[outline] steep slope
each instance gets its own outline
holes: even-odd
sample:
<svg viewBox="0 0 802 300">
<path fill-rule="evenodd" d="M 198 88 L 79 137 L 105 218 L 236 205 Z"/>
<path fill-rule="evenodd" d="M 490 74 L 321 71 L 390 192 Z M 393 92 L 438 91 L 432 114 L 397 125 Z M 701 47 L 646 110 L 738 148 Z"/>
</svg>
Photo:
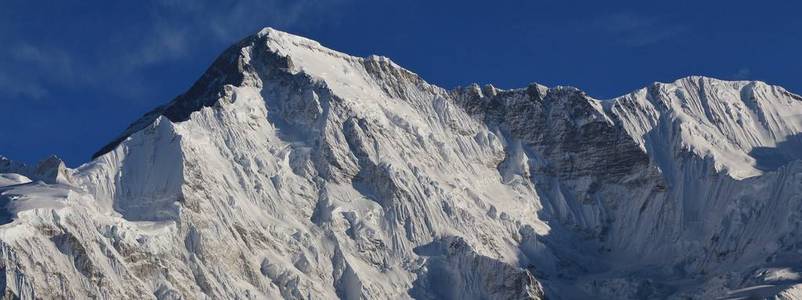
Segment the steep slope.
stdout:
<svg viewBox="0 0 802 300">
<path fill-rule="evenodd" d="M 800 198 L 799 139 L 802 103 L 799 97 L 780 88 L 757 82 L 728 82 L 702 77 L 689 77 L 670 84 L 659 83 L 616 99 L 598 101 L 573 88 L 559 87 L 551 90 L 536 84 L 520 90 L 500 91 L 490 86 L 473 86 L 455 91 L 455 98 L 466 110 L 508 140 L 507 157 L 498 169 L 507 181 L 528 184 L 527 177 L 537 191 L 544 210 L 540 211 L 540 218 L 549 221 L 553 235 L 579 236 L 595 242 L 592 249 L 583 249 L 581 254 L 557 258 L 563 269 L 555 272 L 561 276 L 577 277 L 554 282 L 547 276 L 540 276 L 546 286 L 557 289 L 556 294 L 569 293 L 577 286 L 584 286 L 590 295 L 614 298 L 630 297 L 699 296 L 722 295 L 727 289 L 745 284 L 769 260 L 794 253 L 797 248 L 793 244 Z M 552 236 L 544 238 L 557 254 L 572 246 L 557 244 Z M 786 256 L 785 267 L 797 268 Z M 776 286 L 771 282 L 757 281 L 766 286 Z"/>
<path fill-rule="evenodd" d="M 529 272 L 517 267 L 516 243 L 512 240 L 521 221 L 545 229 L 536 217 L 537 203 L 504 188 L 500 180 L 489 180 L 482 186 L 470 186 L 476 173 L 498 178 L 495 165 L 503 155 L 499 146 L 480 144 L 481 126 L 448 101 L 448 92 L 425 83 L 413 74 L 380 57 L 355 58 L 324 48 L 312 41 L 268 29 L 245 40 L 222 55 L 198 84 L 186 95 L 144 117 L 104 154 L 75 171 L 76 185 L 96 200 L 86 210 L 94 209 L 105 218 L 41 218 L 36 226 L 47 228 L 18 240 L 5 240 L 16 258 L 9 259 L 7 278 L 20 278 L 7 289 L 14 294 L 35 293 L 38 298 L 59 295 L 122 297 L 143 293 L 159 298 L 184 297 L 241 298 L 387 298 L 408 297 L 411 290 L 420 295 L 449 296 L 428 286 L 422 279 L 430 270 L 465 269 L 488 274 L 486 278 L 451 276 L 447 283 L 490 297 L 508 298 L 512 295 L 537 299 L 543 292 Z M 25 263 L 43 254 L 67 266 L 78 257 L 88 262 L 83 273 L 66 275 L 57 280 L 42 274 L 58 273 L 55 267 L 44 272 L 30 271 L 36 267 Z M 448 251 L 416 254 L 417 247 L 442 242 Z M 52 234 L 72 236 L 68 245 L 52 241 Z M 219 69 L 237 72 L 225 76 L 239 80 L 214 79 Z M 486 218 L 486 214 L 494 205 L 503 218 Z M 510 195 L 490 202 L 493 190 Z M 19 216 L 8 227 L 21 226 Z M 503 281 L 490 274 L 506 274 Z M 41 214 L 63 214 L 58 209 Z M 84 223 L 66 226 L 65 221 Z"/>
<path fill-rule="evenodd" d="M 516 91 L 474 86 L 448 91 L 430 84 L 384 57 L 357 58 L 331 50 L 310 40 L 267 28 L 227 49 L 187 93 L 143 116 L 86 164 L 71 171 L 52 158 L 36 169 L 0 159 L 0 198 L 5 206 L 0 234 L 5 295 L 24 298 L 273 298 L 308 299 L 407 298 L 484 299 L 696 297 L 760 295 L 798 296 L 797 232 L 802 201 L 801 97 L 759 82 L 726 82 L 697 76 L 652 86 L 613 100 L 594 100 L 575 88 L 533 85 Z"/>
</svg>

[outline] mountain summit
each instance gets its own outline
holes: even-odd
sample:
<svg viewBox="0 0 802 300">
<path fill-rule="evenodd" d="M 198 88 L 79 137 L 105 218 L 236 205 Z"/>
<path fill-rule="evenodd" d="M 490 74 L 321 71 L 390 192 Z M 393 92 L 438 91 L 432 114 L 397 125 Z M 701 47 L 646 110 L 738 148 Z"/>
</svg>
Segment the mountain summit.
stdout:
<svg viewBox="0 0 802 300">
<path fill-rule="evenodd" d="M 8 298 L 303 299 L 557 299 L 726 298 L 771 297 L 794 300 L 802 297 L 802 195 L 802 97 L 756 80 L 732 82 L 693 76 L 670 83 L 657 83 L 614 99 L 596 100 L 576 88 L 533 85 L 512 91 L 477 85 L 448 90 L 432 85 L 384 57 L 353 58 L 311 40 L 268 28 L 228 48 L 186 93 L 145 115 L 78 169 L 68 169 L 54 157 L 34 168 L 0 157 L 0 240 L 4 294 Z"/>
</svg>

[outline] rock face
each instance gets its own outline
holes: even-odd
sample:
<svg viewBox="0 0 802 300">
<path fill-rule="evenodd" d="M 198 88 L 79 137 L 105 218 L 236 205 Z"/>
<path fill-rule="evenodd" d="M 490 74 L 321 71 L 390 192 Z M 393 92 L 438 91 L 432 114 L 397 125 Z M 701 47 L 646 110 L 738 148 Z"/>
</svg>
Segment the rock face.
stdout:
<svg viewBox="0 0 802 300">
<path fill-rule="evenodd" d="M 760 82 L 728 82 L 702 77 L 685 78 L 669 84 L 658 83 L 613 100 L 595 100 L 576 88 L 533 85 L 516 91 L 474 86 L 448 91 L 432 85 L 383 57 L 357 58 L 333 51 L 314 41 L 267 28 L 227 49 L 187 93 L 143 116 L 89 162 L 71 171 L 54 157 L 33 168 L 0 158 L 1 281 L 8 298 L 305 299 L 512 299 L 773 297 L 783 299 L 802 298 L 802 236 L 798 235 L 802 217 L 802 97 Z"/>
</svg>

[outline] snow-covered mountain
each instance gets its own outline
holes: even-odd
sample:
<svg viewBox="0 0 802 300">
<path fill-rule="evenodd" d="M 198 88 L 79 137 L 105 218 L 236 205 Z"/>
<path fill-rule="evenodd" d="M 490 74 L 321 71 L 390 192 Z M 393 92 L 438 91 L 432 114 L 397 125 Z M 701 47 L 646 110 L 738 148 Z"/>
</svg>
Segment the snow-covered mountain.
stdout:
<svg viewBox="0 0 802 300">
<path fill-rule="evenodd" d="M 353 58 L 307 39 L 267 28 L 227 49 L 187 93 L 141 117 L 86 164 L 70 170 L 54 156 L 33 167 L 0 157 L 0 247 L 2 255 L 0 279 L 7 298 L 306 299 L 535 299 L 748 298 L 802 299 L 802 112 L 802 97 L 762 82 L 729 82 L 699 76 L 653 85 L 615 99 L 597 100 L 574 88 L 536 85 L 509 91 L 475 85 L 450 91 L 430 84 L 384 57 Z"/>
</svg>

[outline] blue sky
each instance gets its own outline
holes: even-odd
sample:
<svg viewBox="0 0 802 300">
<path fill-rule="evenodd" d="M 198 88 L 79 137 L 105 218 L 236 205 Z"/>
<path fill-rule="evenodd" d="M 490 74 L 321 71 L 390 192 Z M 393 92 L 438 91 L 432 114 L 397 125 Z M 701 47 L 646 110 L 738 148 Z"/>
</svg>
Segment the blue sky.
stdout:
<svg viewBox="0 0 802 300">
<path fill-rule="evenodd" d="M 579 87 L 598 99 L 621 95 L 655 81 L 669 81 L 688 75 L 704 75 L 727 79 L 753 79 L 781 85 L 796 93 L 802 92 L 802 21 L 799 1 L 388 1 L 384 0 L 208 1 L 173 0 L 151 1 L 52 1 L 43 4 L 32 1 L 2 0 L 0 10 L 0 155 L 30 163 L 55 153 L 73 167 L 87 161 L 92 153 L 116 136 L 143 113 L 183 92 L 199 77 L 215 56 L 230 44 L 266 26 L 310 37 L 333 49 L 360 56 L 375 54 L 387 56 L 433 83 L 448 88 L 474 83 L 491 83 L 502 88 L 522 87 L 531 82 Z"/>
</svg>

